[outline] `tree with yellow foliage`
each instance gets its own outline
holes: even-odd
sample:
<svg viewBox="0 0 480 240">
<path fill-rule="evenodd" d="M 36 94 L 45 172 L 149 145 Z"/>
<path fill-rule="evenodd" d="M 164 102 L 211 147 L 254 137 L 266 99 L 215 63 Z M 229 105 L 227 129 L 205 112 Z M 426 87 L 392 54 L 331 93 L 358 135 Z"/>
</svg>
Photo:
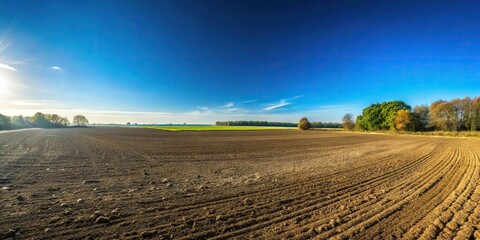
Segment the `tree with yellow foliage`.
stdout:
<svg viewBox="0 0 480 240">
<path fill-rule="evenodd" d="M 410 126 L 412 117 L 411 118 L 411 113 L 407 110 L 399 110 L 395 118 L 395 128 L 400 131 L 404 131 L 405 130 Z"/>
</svg>

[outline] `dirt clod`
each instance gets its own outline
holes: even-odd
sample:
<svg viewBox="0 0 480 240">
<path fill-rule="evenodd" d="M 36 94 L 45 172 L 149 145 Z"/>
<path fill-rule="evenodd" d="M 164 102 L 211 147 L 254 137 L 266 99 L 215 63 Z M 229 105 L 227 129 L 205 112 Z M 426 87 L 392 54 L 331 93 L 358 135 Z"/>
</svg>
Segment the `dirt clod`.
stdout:
<svg viewBox="0 0 480 240">
<path fill-rule="evenodd" d="M 140 236 L 143 238 L 152 238 L 156 236 L 157 235 L 157 231 L 155 230 L 151 230 L 153 231 L 145 231 L 141 232 Z"/>
<path fill-rule="evenodd" d="M 25 200 L 25 199 L 22 195 L 18 195 L 17 194 L 16 199 L 21 202 Z"/>
<path fill-rule="evenodd" d="M 14 229 L 10 229 L 3 234 L 3 239 L 12 238 L 14 238 L 16 235 L 16 231 Z M 1 234 L 0 236 L 1 238 Z"/>
</svg>

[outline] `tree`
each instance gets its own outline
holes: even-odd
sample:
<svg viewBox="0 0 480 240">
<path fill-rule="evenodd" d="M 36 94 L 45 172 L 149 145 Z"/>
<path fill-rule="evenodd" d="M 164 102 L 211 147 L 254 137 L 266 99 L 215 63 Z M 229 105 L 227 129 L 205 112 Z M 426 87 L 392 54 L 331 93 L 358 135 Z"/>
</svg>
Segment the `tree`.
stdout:
<svg viewBox="0 0 480 240">
<path fill-rule="evenodd" d="M 473 130 L 471 129 L 472 125 L 472 120 L 474 110 L 473 109 L 473 101 L 471 98 L 467 97 L 461 100 L 461 106 L 463 109 L 464 113 L 462 121 L 462 129 L 467 130 Z"/>
<path fill-rule="evenodd" d="M 363 121 L 362 123 L 363 117 L 362 115 L 358 115 L 356 118 L 355 125 L 355 129 L 358 131 L 365 131 L 365 127 L 363 125 Z"/>
<path fill-rule="evenodd" d="M 23 128 L 27 127 L 27 125 L 25 121 L 25 120 L 22 115 L 18 115 L 20 116 L 15 116 L 11 118 L 11 123 L 14 128 Z"/>
<path fill-rule="evenodd" d="M 344 115 L 342 119 L 342 125 L 344 129 L 348 130 L 348 131 L 353 129 L 355 125 L 355 123 L 353 119 L 353 114 L 349 113 L 348 113 Z"/>
<path fill-rule="evenodd" d="M 411 115 L 409 111 L 408 110 L 404 110 L 402 109 L 397 112 L 395 119 L 395 128 L 400 131 L 404 131 L 410 126 L 411 122 Z"/>
<path fill-rule="evenodd" d="M 411 107 L 402 101 L 391 101 L 389 102 L 384 102 L 380 104 L 373 104 L 363 110 L 362 114 L 362 118 L 361 120 L 363 128 L 371 131 L 395 129 L 395 117 L 399 110 L 406 110 L 410 111 Z"/>
<path fill-rule="evenodd" d="M 379 130 L 384 120 L 381 113 L 381 105 L 379 104 L 373 104 L 363 110 L 362 113 L 362 125 L 364 128 L 368 130 L 373 131 Z"/>
<path fill-rule="evenodd" d="M 63 127 L 69 125 L 69 121 L 68 118 L 59 116 L 58 114 L 45 114 L 45 118 L 50 122 L 51 127 Z"/>
<path fill-rule="evenodd" d="M 389 102 L 383 102 L 381 105 L 381 112 L 384 119 L 383 124 L 382 122 L 381 129 L 387 130 L 396 128 L 395 127 L 395 118 L 399 110 L 406 110 L 410 111 L 411 107 L 403 102 L 404 101 L 393 101 Z"/>
<path fill-rule="evenodd" d="M 464 126 L 465 121 L 465 117 L 466 107 L 464 103 L 463 99 L 457 98 L 450 101 L 452 105 L 452 109 L 453 113 L 451 123 L 452 121 L 452 130 L 457 130 L 457 131 L 461 130 Z"/>
<path fill-rule="evenodd" d="M 469 120 L 470 125 L 470 129 L 471 131 L 475 131 L 479 128 L 480 122 L 480 97 L 475 97 L 472 101 L 470 111 L 470 122 Z"/>
<path fill-rule="evenodd" d="M 423 131 L 427 129 L 428 128 L 429 120 L 429 107 L 426 105 L 419 105 L 421 106 L 416 106 L 413 108 L 413 112 L 411 114 L 413 131 Z"/>
<path fill-rule="evenodd" d="M 89 122 L 87 118 L 85 116 L 81 115 L 76 115 L 75 117 L 74 115 L 73 121 L 73 125 L 78 126 L 85 126 L 90 123 Z"/>
<path fill-rule="evenodd" d="M 304 118 L 300 119 L 298 126 L 299 129 L 303 130 L 307 130 L 311 128 L 311 124 L 310 123 L 306 117 L 302 117 Z"/>
<path fill-rule="evenodd" d="M 437 100 L 431 104 L 429 111 L 429 115 L 430 123 L 435 129 L 444 131 L 451 130 L 456 130 L 457 119 L 455 116 L 455 112 L 453 104 L 450 102 L 442 100 Z"/>
<path fill-rule="evenodd" d="M 40 113 L 42 112 L 38 112 L 33 116 L 32 116 L 31 120 L 35 127 L 50 127 L 51 125 L 49 121 L 47 119 L 45 115 L 46 114 Z"/>
<path fill-rule="evenodd" d="M 4 115 L 0 114 L 0 130 L 4 130 L 12 128 L 11 127 L 11 121 L 9 117 Z"/>
</svg>

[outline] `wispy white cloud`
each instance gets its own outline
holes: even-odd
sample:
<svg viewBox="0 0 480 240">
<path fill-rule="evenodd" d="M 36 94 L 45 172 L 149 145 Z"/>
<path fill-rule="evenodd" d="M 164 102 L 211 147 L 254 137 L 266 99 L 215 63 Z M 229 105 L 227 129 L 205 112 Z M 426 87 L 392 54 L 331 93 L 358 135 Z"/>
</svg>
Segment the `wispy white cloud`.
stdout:
<svg viewBox="0 0 480 240">
<path fill-rule="evenodd" d="M 17 72 L 18 70 L 15 68 L 11 66 L 6 64 L 0 63 L 0 68 L 6 69 L 8 70 Z"/>
<path fill-rule="evenodd" d="M 200 109 L 193 112 L 200 113 L 206 113 L 213 114 L 218 113 L 216 114 L 229 113 L 234 113 L 249 112 L 246 110 L 241 108 L 235 107 L 234 108 L 235 104 L 232 102 L 228 102 L 228 103 L 222 106 L 218 106 L 214 107 L 205 106 L 197 107 L 197 109 Z"/>
<path fill-rule="evenodd" d="M 0 52 L 1 52 L 7 49 L 12 43 L 11 41 L 9 42 L 8 42 L 4 40 L 0 40 Z"/>
<path fill-rule="evenodd" d="M 277 109 L 293 104 L 293 100 L 294 100 L 305 97 L 303 96 L 305 95 L 298 95 L 292 98 L 282 99 L 278 102 L 271 103 L 266 107 L 262 110 L 269 111 Z"/>
<path fill-rule="evenodd" d="M 270 106 L 264 108 L 262 109 L 268 111 L 276 109 L 292 104 L 291 102 L 288 102 L 284 100 L 282 100 L 278 103 L 276 103 Z"/>
<path fill-rule="evenodd" d="M 300 95 L 296 96 L 292 98 L 289 99 L 291 100 L 293 100 L 297 99 L 302 98 L 305 96 L 303 95 Z"/>
<path fill-rule="evenodd" d="M 203 111 L 208 111 L 211 109 L 207 106 L 202 106 L 200 107 L 197 108 Z"/>
<path fill-rule="evenodd" d="M 51 69 L 59 71 L 63 70 L 64 69 L 58 66 L 52 66 Z"/>
<path fill-rule="evenodd" d="M 358 105 L 328 105 L 324 106 L 320 106 L 310 111 L 310 112 L 314 113 L 327 112 L 356 112 L 361 111 L 361 107 Z"/>
<path fill-rule="evenodd" d="M 257 102 L 257 100 L 249 100 L 241 102 L 242 104 L 246 104 L 250 103 Z"/>
<path fill-rule="evenodd" d="M 232 102 L 230 102 L 228 103 L 222 107 L 226 108 L 230 108 L 234 106 L 234 103 Z"/>
</svg>

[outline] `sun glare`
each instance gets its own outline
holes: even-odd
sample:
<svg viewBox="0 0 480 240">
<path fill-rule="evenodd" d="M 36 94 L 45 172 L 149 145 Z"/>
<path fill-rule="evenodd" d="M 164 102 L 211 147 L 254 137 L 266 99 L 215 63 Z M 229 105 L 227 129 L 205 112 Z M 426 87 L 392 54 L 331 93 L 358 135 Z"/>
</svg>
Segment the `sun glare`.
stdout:
<svg viewBox="0 0 480 240">
<path fill-rule="evenodd" d="M 11 93 L 11 85 L 9 80 L 4 74 L 0 73 L 0 99 L 8 97 Z"/>
</svg>

